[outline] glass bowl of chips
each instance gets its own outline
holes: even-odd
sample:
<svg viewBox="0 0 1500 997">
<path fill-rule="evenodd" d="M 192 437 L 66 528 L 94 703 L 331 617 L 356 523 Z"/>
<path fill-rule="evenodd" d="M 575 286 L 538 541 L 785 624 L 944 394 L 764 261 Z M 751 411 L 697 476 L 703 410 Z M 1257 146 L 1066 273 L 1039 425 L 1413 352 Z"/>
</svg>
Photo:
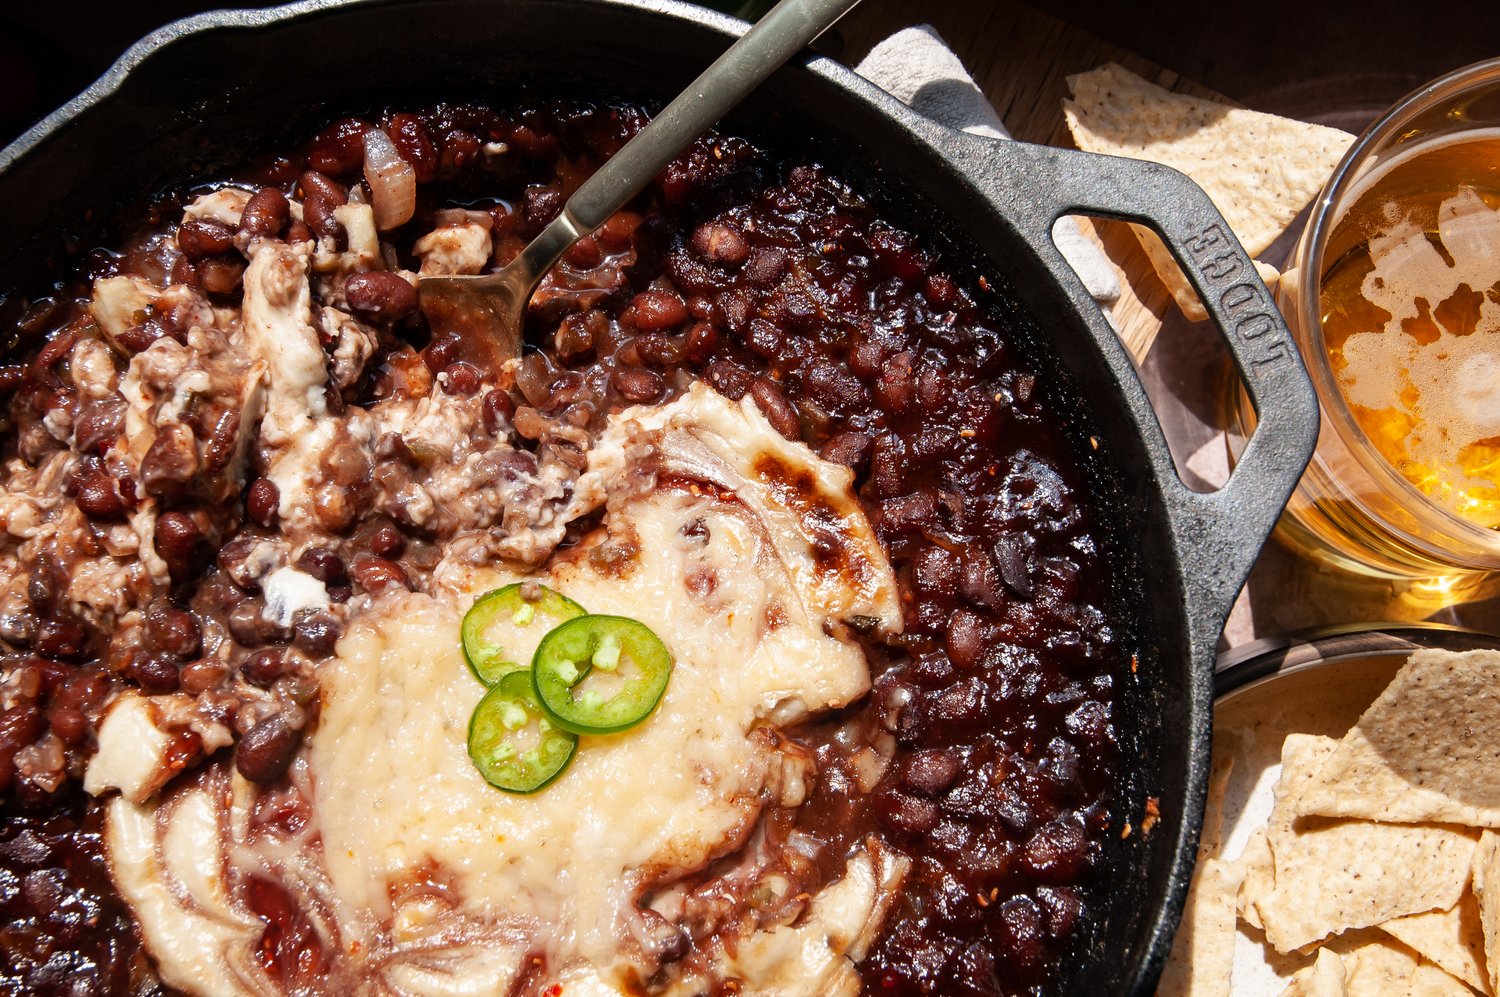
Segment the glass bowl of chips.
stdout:
<svg viewBox="0 0 1500 997">
<path fill-rule="evenodd" d="M 1356 140 L 1314 204 L 1289 272 L 1276 292 L 1319 393 L 1323 420 L 1317 451 L 1282 520 L 1283 531 L 1298 547 L 1349 569 L 1399 579 L 1444 579 L 1500 570 L 1500 290 L 1492 262 L 1500 256 L 1500 65 L 1500 58 L 1459 70 L 1416 91 L 1395 106 Z"/>
</svg>

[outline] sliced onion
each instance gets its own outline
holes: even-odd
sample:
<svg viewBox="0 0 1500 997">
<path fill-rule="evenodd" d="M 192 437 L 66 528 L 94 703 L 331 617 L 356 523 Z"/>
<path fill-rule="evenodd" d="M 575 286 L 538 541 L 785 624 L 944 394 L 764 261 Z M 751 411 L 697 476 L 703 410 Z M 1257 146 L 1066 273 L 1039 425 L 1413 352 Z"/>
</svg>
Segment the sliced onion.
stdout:
<svg viewBox="0 0 1500 997">
<path fill-rule="evenodd" d="M 371 191 L 372 206 L 377 228 L 382 231 L 393 229 L 407 222 L 413 215 L 415 208 L 416 180 L 414 168 L 402 159 L 390 137 L 380 129 L 371 129 L 364 134 L 364 175 Z"/>
</svg>

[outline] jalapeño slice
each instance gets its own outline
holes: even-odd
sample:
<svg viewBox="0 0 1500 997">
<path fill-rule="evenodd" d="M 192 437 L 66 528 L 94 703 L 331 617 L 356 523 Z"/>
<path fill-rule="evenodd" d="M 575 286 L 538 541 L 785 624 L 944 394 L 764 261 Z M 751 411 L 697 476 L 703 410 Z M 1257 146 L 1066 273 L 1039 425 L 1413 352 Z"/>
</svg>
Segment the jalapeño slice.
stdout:
<svg viewBox="0 0 1500 997">
<path fill-rule="evenodd" d="M 673 665 L 671 654 L 661 640 L 645 625 L 630 618 L 602 615 L 586 615 L 561 624 L 542 640 L 533 659 L 532 677 L 539 702 L 550 719 L 566 730 L 581 734 L 607 734 L 629 729 L 649 716 L 663 696 Z"/>
<path fill-rule="evenodd" d="M 569 766 L 580 740 L 576 734 L 559 728 L 547 718 L 534 696 L 530 673 L 521 669 L 503 676 L 493 685 L 475 708 L 469 725 L 468 748 L 471 759 L 487 782 L 500 789 L 517 794 L 533 793 L 547 786 Z"/>
<path fill-rule="evenodd" d="M 534 582 L 512 584 L 482 595 L 467 612 L 461 625 L 461 640 L 465 660 L 478 679 L 486 685 L 492 685 L 509 672 L 526 670 L 535 648 L 542 637 L 558 624 L 586 614 L 583 607 L 552 589 Z"/>
</svg>

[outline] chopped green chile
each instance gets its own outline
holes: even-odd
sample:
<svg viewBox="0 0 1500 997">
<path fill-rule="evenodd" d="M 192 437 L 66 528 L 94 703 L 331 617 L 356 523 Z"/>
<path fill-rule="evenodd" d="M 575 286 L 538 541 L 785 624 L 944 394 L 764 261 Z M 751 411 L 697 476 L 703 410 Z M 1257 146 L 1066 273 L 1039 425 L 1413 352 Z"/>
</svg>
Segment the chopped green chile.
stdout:
<svg viewBox="0 0 1500 997">
<path fill-rule="evenodd" d="M 462 647 L 465 659 L 474 675 L 486 685 L 493 685 L 506 674 L 526 670 L 536 647 L 544 635 L 559 624 L 584 615 L 587 611 L 576 602 L 545 586 L 532 582 L 511 584 L 482 595 L 467 612 L 461 626 Z M 529 585 L 537 591 L 537 598 L 528 600 L 522 592 Z"/>
<path fill-rule="evenodd" d="M 487 782 L 500 789 L 517 794 L 533 793 L 546 787 L 568 767 L 577 749 L 579 739 L 577 734 L 560 728 L 550 721 L 535 696 L 529 671 L 519 670 L 503 676 L 493 685 L 475 708 L 469 726 L 468 749 L 471 759 Z"/>
<path fill-rule="evenodd" d="M 656 707 L 664 694 L 673 666 L 672 656 L 661 640 L 647 626 L 630 618 L 602 615 L 585 615 L 559 625 L 543 639 L 534 656 L 531 675 L 540 704 L 555 724 L 579 734 L 606 734 L 622 731 L 641 723 Z"/>
</svg>

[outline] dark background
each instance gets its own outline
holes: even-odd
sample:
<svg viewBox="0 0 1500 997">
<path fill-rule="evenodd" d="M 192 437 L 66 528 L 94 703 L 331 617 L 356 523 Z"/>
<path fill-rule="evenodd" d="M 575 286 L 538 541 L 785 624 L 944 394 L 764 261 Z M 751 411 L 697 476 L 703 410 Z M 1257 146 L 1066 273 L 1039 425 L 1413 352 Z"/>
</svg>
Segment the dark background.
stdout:
<svg viewBox="0 0 1500 997">
<path fill-rule="evenodd" d="M 1500 8 L 1491 0 L 1340 0 L 1263 3 L 1187 0 L 1140 3 L 1127 0 L 1039 0 L 1033 5 L 1254 108 L 1310 119 L 1333 106 L 1383 107 L 1423 82 L 1457 66 L 1500 54 Z M 0 143 L 6 143 L 89 84 L 138 37 L 171 20 L 217 6 L 271 6 L 253 1 L 219 4 L 177 0 L 10 0 L 0 3 Z M 923 21 L 925 11 L 966 0 L 911 0 L 911 23 Z M 836 56 L 839 42 L 834 37 L 824 47 Z M 745 0 L 725 0 L 717 5 L 732 9 Z"/>
</svg>

